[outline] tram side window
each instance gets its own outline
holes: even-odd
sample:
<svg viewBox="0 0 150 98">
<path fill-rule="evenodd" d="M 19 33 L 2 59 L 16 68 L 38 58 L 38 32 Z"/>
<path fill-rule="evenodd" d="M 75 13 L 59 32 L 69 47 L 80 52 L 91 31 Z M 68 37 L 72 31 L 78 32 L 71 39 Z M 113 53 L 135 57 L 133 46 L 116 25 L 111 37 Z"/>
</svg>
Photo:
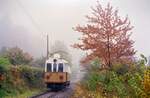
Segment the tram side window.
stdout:
<svg viewBox="0 0 150 98">
<path fill-rule="evenodd" d="M 57 68 L 57 64 L 55 62 L 53 65 L 53 72 L 56 72 Z"/>
<path fill-rule="evenodd" d="M 51 72 L 52 70 L 52 64 L 51 63 L 47 63 L 47 72 Z"/>
<path fill-rule="evenodd" d="M 58 70 L 58 72 L 63 72 L 63 63 L 59 63 Z"/>
</svg>

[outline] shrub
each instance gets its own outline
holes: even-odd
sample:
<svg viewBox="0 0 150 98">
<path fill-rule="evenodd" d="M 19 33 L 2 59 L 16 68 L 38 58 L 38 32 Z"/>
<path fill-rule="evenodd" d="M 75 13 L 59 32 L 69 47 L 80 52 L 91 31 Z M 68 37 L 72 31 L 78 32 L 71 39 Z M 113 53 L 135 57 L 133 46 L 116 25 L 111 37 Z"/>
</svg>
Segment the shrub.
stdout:
<svg viewBox="0 0 150 98">
<path fill-rule="evenodd" d="M 103 69 L 99 70 L 99 66 L 98 65 L 100 64 L 99 61 L 94 60 L 91 64 L 87 73 L 83 81 L 84 85 L 82 84 L 80 88 L 81 91 L 82 89 L 82 94 L 78 94 L 80 95 L 84 94 L 87 95 L 85 98 L 97 98 L 90 95 L 88 96 L 88 93 L 93 95 L 97 94 L 97 93 L 102 95 L 103 97 L 101 98 L 113 98 L 111 97 L 115 96 L 115 98 L 149 98 L 150 94 L 150 67 L 146 66 L 145 65 L 147 61 L 145 57 L 142 55 L 141 54 L 141 59 L 133 63 L 128 66 L 129 65 L 119 63 L 112 66 L 112 69 Z M 80 92 L 78 91 L 77 91 L 78 93 Z M 94 93 L 96 94 L 93 94 Z"/>
<path fill-rule="evenodd" d="M 101 63 L 99 59 L 98 58 L 94 58 L 96 59 L 92 61 L 91 64 L 91 70 L 94 70 L 95 71 L 100 69 L 101 65 Z"/>
<path fill-rule="evenodd" d="M 11 65 L 8 59 L 9 58 L 0 57 L 0 65 L 6 65 L 4 66 Z"/>
<path fill-rule="evenodd" d="M 105 82 L 104 80 L 103 84 L 105 88 L 105 90 L 108 96 L 110 96 L 114 95 L 118 96 L 122 98 L 126 96 L 127 94 L 125 86 L 123 82 L 120 78 L 116 73 L 117 72 L 111 71 L 106 71 L 105 75 L 106 77 L 105 78 Z"/>
<path fill-rule="evenodd" d="M 36 87 L 37 88 L 41 87 L 40 88 L 44 87 L 43 78 L 43 70 L 37 68 L 26 66 L 20 66 L 19 70 L 20 69 L 21 78 L 25 81 L 26 85 L 28 85 L 28 87 L 32 87 L 35 88 Z"/>
<path fill-rule="evenodd" d="M 87 82 L 86 81 L 88 89 L 93 91 L 96 90 L 97 87 L 99 82 L 99 75 L 96 73 L 93 73 L 89 74 L 89 76 Z"/>
<path fill-rule="evenodd" d="M 129 73 L 128 76 L 128 80 L 127 81 L 129 88 L 127 89 L 131 90 L 131 93 L 129 93 L 129 96 L 139 98 L 143 97 L 140 95 L 143 93 L 144 93 L 142 89 L 142 84 L 141 86 L 142 80 L 142 78 L 140 74 L 138 73 Z"/>
<path fill-rule="evenodd" d="M 0 74 L 4 74 L 10 67 L 10 63 L 8 59 L 3 57 L 0 57 Z"/>
<path fill-rule="evenodd" d="M 113 68 L 113 72 L 114 71 L 119 75 L 123 75 L 129 71 L 129 66 L 125 64 L 121 64 L 120 63 L 113 65 L 112 70 Z"/>
<path fill-rule="evenodd" d="M 142 85 L 143 83 L 143 86 L 145 93 L 146 96 L 150 96 L 150 69 L 147 69 L 144 74 L 144 79 Z"/>
<path fill-rule="evenodd" d="M 120 79 L 120 77 L 115 73 L 117 72 L 105 70 L 98 72 L 94 72 L 90 73 L 86 81 L 86 85 L 85 85 L 88 89 L 88 90 L 92 91 L 96 91 L 100 89 L 104 91 L 101 92 L 106 93 L 106 96 L 116 95 L 122 98 L 123 97 L 127 96 L 127 92 L 125 86 L 123 82 L 125 82 Z"/>
<path fill-rule="evenodd" d="M 0 83 L 1 87 L 0 90 L 0 94 L 2 97 L 10 94 L 15 94 L 16 92 L 15 86 L 13 84 L 14 81 L 13 80 L 12 75 L 10 71 L 11 67 L 9 68 L 7 68 L 3 66 L 0 67 L 3 69 L 3 73 L 2 73 L 4 77 L 4 80 L 1 80 Z"/>
<path fill-rule="evenodd" d="M 0 81 L 1 88 L 0 89 L 0 96 L 4 97 L 7 96 L 12 96 L 22 93 L 28 89 L 36 89 L 34 88 L 43 89 L 44 87 L 44 85 L 42 76 L 43 74 L 43 70 L 39 69 L 40 68 L 35 68 L 27 66 L 23 65 L 25 66 L 15 66 L 17 67 L 11 66 L 8 70 L 7 68 L 4 72 L 5 78 L 3 81 Z"/>
<path fill-rule="evenodd" d="M 104 97 L 100 91 L 90 91 L 85 88 L 87 87 L 85 87 L 81 84 L 76 84 L 74 88 L 74 94 L 69 98 L 107 98 L 105 97 Z"/>
</svg>

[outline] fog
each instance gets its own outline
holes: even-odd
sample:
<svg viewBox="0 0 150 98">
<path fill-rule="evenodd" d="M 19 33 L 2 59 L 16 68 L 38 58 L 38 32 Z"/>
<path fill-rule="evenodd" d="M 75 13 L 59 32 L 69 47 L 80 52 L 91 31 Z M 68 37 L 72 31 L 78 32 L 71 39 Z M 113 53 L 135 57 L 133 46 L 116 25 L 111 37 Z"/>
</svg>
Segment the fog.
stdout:
<svg viewBox="0 0 150 98">
<path fill-rule="evenodd" d="M 49 34 L 50 38 L 50 45 L 51 45 L 57 40 L 63 41 L 69 48 L 70 52 L 71 53 L 73 58 L 73 62 L 77 65 L 80 58 L 83 54 L 80 50 L 74 49 L 69 46 L 78 41 L 77 39 L 79 38 L 80 34 L 73 31 L 72 27 L 74 27 L 78 24 L 83 24 L 87 21 L 84 16 L 90 13 L 91 11 L 90 7 L 95 5 L 97 0 L 0 0 L 0 48 L 4 46 L 9 47 L 17 46 L 32 54 L 35 57 L 45 56 L 46 54 L 46 34 Z M 150 27 L 149 29 L 150 23 L 149 19 L 150 15 L 150 5 L 149 7 L 150 1 L 148 0 L 112 0 L 100 0 L 100 4 L 101 2 L 105 6 L 106 2 L 110 2 L 114 7 L 119 9 L 120 16 L 124 16 L 128 15 L 134 27 L 133 32 L 132 39 L 135 40 L 134 48 L 138 51 L 137 55 L 138 54 L 142 53 L 149 57 L 150 54 L 149 49 L 150 51 L 150 46 L 148 43 L 150 40 L 149 35 L 150 37 Z"/>
</svg>

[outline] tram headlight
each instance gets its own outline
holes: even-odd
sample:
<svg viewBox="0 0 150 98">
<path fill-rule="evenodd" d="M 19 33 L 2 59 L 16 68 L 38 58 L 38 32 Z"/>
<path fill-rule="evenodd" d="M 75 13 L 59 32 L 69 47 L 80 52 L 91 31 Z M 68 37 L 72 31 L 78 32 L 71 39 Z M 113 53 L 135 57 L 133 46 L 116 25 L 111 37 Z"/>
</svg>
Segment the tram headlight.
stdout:
<svg viewBox="0 0 150 98">
<path fill-rule="evenodd" d="M 47 75 L 46 78 L 47 80 L 51 77 Z"/>
<path fill-rule="evenodd" d="M 64 77 L 61 75 L 59 77 L 60 80 L 63 80 Z"/>
</svg>

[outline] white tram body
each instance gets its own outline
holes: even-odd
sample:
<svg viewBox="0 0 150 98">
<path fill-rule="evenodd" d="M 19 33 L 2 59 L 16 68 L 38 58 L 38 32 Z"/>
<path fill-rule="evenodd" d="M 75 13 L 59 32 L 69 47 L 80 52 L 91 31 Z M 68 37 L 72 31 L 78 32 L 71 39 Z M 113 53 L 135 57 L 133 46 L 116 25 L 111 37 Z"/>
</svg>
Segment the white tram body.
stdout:
<svg viewBox="0 0 150 98">
<path fill-rule="evenodd" d="M 47 88 L 53 89 L 57 89 L 55 90 L 59 89 L 66 88 L 64 87 L 69 86 L 70 82 L 70 75 L 71 71 L 70 66 L 69 66 L 67 61 L 66 60 L 61 58 L 59 54 L 54 54 L 52 58 L 51 56 L 47 61 L 46 59 L 45 68 L 44 81 L 47 85 Z"/>
</svg>

